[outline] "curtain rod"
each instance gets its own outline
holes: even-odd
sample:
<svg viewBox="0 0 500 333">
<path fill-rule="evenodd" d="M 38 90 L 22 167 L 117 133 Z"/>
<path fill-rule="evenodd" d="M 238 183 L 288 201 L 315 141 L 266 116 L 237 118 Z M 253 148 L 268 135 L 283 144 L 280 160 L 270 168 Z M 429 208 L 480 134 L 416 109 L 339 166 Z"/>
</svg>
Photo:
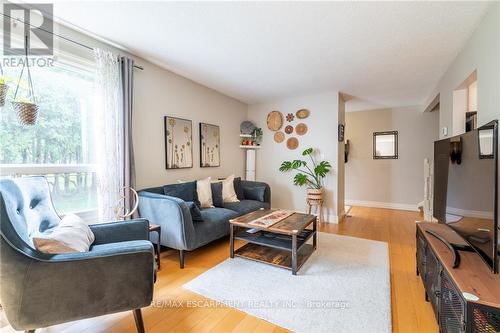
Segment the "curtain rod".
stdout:
<svg viewBox="0 0 500 333">
<path fill-rule="evenodd" d="M 94 51 L 94 48 L 71 39 L 57 34 L 53 32 L 44 29 L 24 22 L 17 18 L 15 18 L 11 16 L 4 13 L 1 13 L 2 15 L 11 19 L 19 22 L 25 25 L 28 25 L 37 29 L 53 35 L 70 42 L 76 45 L 80 46 L 89 50 Z M 145 69 L 143 67 L 138 65 L 134 65 L 134 69 L 135 68 L 141 70 Z"/>
</svg>

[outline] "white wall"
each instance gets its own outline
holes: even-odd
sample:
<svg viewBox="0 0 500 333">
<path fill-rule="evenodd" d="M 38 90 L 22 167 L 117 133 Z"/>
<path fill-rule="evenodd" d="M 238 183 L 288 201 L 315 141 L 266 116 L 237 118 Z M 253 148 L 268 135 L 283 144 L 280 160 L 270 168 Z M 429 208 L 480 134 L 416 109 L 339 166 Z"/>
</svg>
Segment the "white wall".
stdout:
<svg viewBox="0 0 500 333">
<path fill-rule="evenodd" d="M 209 176 L 220 177 L 232 174 L 243 177 L 244 171 L 244 153 L 239 147 L 239 124 L 247 118 L 247 105 L 243 103 L 197 83 L 109 45 L 101 42 L 91 37 L 61 25 L 57 25 L 56 30 L 58 34 L 92 47 L 97 47 L 134 58 L 137 65 L 143 66 L 144 70 L 134 70 L 134 95 L 133 134 L 136 169 L 136 187 L 140 189 L 145 187 L 162 185 L 168 183 L 175 182 L 179 179 L 190 180 Z M 194 163 L 193 168 L 174 170 L 165 170 L 165 150 L 163 117 L 167 115 L 193 120 L 193 153 Z M 212 168 L 199 168 L 199 122 L 204 122 L 220 126 L 221 140 L 221 166 Z M 93 52 L 71 43 L 62 41 L 56 37 L 57 47 L 86 59 L 92 59 Z"/>
<path fill-rule="evenodd" d="M 477 81 L 478 125 L 482 125 L 494 119 L 500 118 L 500 7 L 500 3 L 494 3 L 490 8 L 487 14 L 464 47 L 442 77 L 433 92 L 429 97 L 430 101 L 440 92 L 440 127 L 448 127 L 448 134 L 458 134 L 463 126 L 462 124 L 454 124 L 453 107 L 453 92 L 473 71 L 477 69 Z"/>
<path fill-rule="evenodd" d="M 272 189 L 272 206 L 276 207 L 306 211 L 306 188 L 294 186 L 293 181 L 294 173 L 280 173 L 279 168 L 283 161 L 302 158 L 301 153 L 305 148 L 312 147 L 318 149 L 318 156 L 332 163 L 333 169 L 325 182 L 326 195 L 325 200 L 325 215 L 330 222 L 336 222 L 338 219 L 337 215 L 338 191 L 337 175 L 338 169 L 338 149 L 337 132 L 339 101 L 339 95 L 336 91 L 272 101 L 264 104 L 252 105 L 248 106 L 248 118 L 264 130 L 264 134 L 261 149 L 257 151 L 257 180 L 269 183 Z M 274 133 L 267 128 L 266 123 L 267 114 L 271 111 L 278 110 L 284 114 L 293 113 L 302 108 L 310 109 L 311 115 L 303 121 L 308 125 L 308 133 L 303 136 L 297 136 L 299 140 L 299 147 L 295 150 L 289 150 L 284 142 L 277 144 L 273 138 Z M 288 124 L 285 119 L 284 126 Z M 297 120 L 292 124 L 298 124 Z"/>
<path fill-rule="evenodd" d="M 346 204 L 405 209 L 416 209 L 418 203 L 423 200 L 424 178 L 423 158 L 433 158 L 433 142 L 438 139 L 439 112 L 421 113 L 421 107 L 405 107 L 400 108 L 351 112 L 346 113 L 346 137 L 350 142 L 350 147 L 348 161 L 345 165 L 345 184 Z M 373 133 L 381 131 L 398 131 L 398 159 L 378 160 L 373 159 Z"/>
<path fill-rule="evenodd" d="M 448 127 L 448 134 L 458 134 L 463 125 L 456 125 L 453 129 L 453 121 L 460 116 L 453 114 L 453 91 L 477 68 L 477 88 L 478 126 L 483 125 L 494 119 L 500 119 L 500 2 L 494 2 L 488 12 L 464 47 L 444 74 L 429 98 L 430 100 L 440 93 L 440 128 Z M 497 202 L 500 208 L 500 195 Z M 500 158 L 497 166 L 500 170 Z M 442 132 L 439 137 L 443 137 Z M 496 190 L 500 191 L 500 187 Z"/>
</svg>

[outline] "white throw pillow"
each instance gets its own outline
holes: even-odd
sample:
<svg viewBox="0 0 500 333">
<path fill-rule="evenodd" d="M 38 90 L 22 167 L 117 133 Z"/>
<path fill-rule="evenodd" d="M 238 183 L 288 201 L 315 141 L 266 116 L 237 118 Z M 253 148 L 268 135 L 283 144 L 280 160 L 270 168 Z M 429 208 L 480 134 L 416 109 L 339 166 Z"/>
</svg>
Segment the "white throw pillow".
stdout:
<svg viewBox="0 0 500 333">
<path fill-rule="evenodd" d="M 209 208 L 214 207 L 213 204 L 211 186 L 211 177 L 201 180 L 197 180 L 196 184 L 197 188 L 198 199 L 202 208 Z"/>
<path fill-rule="evenodd" d="M 229 202 L 227 203 L 234 202 L 239 202 L 234 187 L 234 180 L 235 176 L 234 175 L 230 175 L 230 176 L 223 180 L 222 183 L 222 190 L 223 202 Z"/>
<path fill-rule="evenodd" d="M 67 214 L 57 226 L 52 229 L 50 233 L 37 233 L 31 238 L 36 249 L 42 252 L 55 254 L 55 253 L 78 252 L 87 252 L 95 239 L 95 237 L 89 226 L 79 217 L 73 214 Z"/>
</svg>

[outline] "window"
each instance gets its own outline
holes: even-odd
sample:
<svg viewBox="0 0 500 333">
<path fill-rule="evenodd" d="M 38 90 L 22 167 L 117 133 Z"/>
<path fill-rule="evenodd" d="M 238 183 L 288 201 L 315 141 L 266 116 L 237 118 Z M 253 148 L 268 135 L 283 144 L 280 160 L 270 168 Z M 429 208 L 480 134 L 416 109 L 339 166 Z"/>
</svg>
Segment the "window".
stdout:
<svg viewBox="0 0 500 333">
<path fill-rule="evenodd" d="M 90 212 L 96 211 L 97 205 L 93 125 L 95 120 L 92 112 L 94 69 L 93 64 L 82 65 L 82 61 L 74 61 L 57 59 L 52 67 L 30 67 L 34 88 L 34 93 L 38 97 L 39 111 L 37 123 L 33 126 L 23 126 L 19 124 L 16 113 L 11 104 L 22 67 L 4 67 L 4 74 L 10 87 L 8 93 L 5 105 L 0 114 L 0 176 L 42 175 L 46 176 L 50 186 L 55 207 L 59 214 Z M 26 84 L 27 78 L 25 69 L 18 94 L 26 99 L 28 92 Z"/>
</svg>

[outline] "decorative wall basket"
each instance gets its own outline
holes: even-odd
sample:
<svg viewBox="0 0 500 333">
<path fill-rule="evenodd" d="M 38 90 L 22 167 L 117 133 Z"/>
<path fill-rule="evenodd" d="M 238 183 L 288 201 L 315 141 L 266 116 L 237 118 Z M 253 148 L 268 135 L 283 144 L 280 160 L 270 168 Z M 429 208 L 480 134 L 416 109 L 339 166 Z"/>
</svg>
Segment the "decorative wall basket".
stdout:
<svg viewBox="0 0 500 333">
<path fill-rule="evenodd" d="M 22 102 L 13 102 L 12 104 L 15 111 L 16 111 L 19 121 L 22 125 L 34 125 L 36 122 L 38 114 L 38 109 L 39 109 L 38 105 L 32 103 Z"/>
<path fill-rule="evenodd" d="M 9 86 L 8 85 L 4 83 L 0 83 L 0 107 L 3 107 L 5 104 L 6 97 L 8 90 Z"/>
</svg>

